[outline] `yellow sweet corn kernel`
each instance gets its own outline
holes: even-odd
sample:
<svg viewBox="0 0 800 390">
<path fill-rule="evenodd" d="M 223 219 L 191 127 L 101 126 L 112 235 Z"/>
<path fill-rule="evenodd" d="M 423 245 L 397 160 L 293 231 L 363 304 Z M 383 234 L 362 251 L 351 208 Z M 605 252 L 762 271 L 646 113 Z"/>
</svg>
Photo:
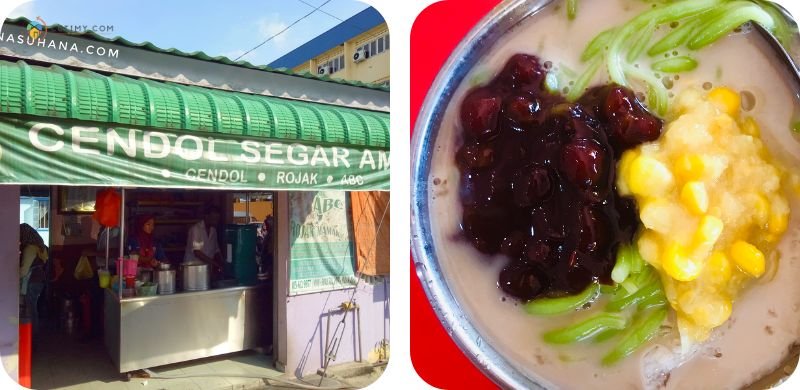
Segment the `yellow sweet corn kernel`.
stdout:
<svg viewBox="0 0 800 390">
<path fill-rule="evenodd" d="M 618 170 L 618 192 L 622 195 L 630 195 L 629 183 L 630 181 L 630 168 L 634 160 L 638 157 L 640 153 L 635 149 L 624 152 L 620 160 Z"/>
<path fill-rule="evenodd" d="M 768 232 L 772 235 L 778 236 L 782 234 L 787 230 L 788 226 L 789 215 L 786 213 L 772 213 L 769 217 L 768 223 L 767 224 Z"/>
<path fill-rule="evenodd" d="M 708 276 L 709 281 L 710 281 L 718 286 L 723 286 L 731 279 L 732 273 L 730 261 L 726 255 L 722 252 L 717 251 L 712 253 L 708 259 L 704 269 Z"/>
<path fill-rule="evenodd" d="M 702 178 L 705 172 L 705 165 L 702 157 L 696 154 L 683 154 L 677 158 L 674 164 L 675 176 L 682 181 L 689 181 L 698 180 Z"/>
<path fill-rule="evenodd" d="M 711 123 L 711 126 L 709 130 L 715 132 L 717 136 L 728 136 L 733 134 L 739 131 L 737 124 L 731 115 L 726 113 L 716 116 Z"/>
<path fill-rule="evenodd" d="M 760 250 L 753 245 L 741 240 L 734 242 L 730 249 L 731 258 L 737 266 L 745 272 L 754 277 L 759 277 L 765 272 L 765 256 Z"/>
<path fill-rule="evenodd" d="M 711 90 L 708 95 L 708 100 L 714 104 L 723 112 L 733 116 L 738 115 L 741 104 L 741 99 L 739 94 L 735 91 L 726 87 L 718 87 Z"/>
<path fill-rule="evenodd" d="M 685 184 L 681 192 L 681 200 L 684 206 L 691 212 L 697 215 L 703 215 L 708 211 L 709 199 L 704 182 L 692 181 Z"/>
<path fill-rule="evenodd" d="M 730 299 L 720 298 L 711 301 L 705 308 L 700 316 L 696 317 L 696 323 L 697 323 L 710 329 L 720 326 L 728 320 L 732 312 L 732 303 Z"/>
<path fill-rule="evenodd" d="M 640 253 L 643 259 L 651 265 L 660 270 L 660 247 L 658 235 L 651 230 L 647 230 L 638 238 L 637 245 Z"/>
<path fill-rule="evenodd" d="M 701 219 L 693 238 L 693 243 L 697 252 L 704 257 L 711 251 L 719 238 L 724 228 L 724 224 L 722 220 L 712 215 L 704 215 Z"/>
<path fill-rule="evenodd" d="M 769 202 L 765 196 L 761 194 L 757 194 L 753 206 L 753 210 L 755 211 L 754 218 L 756 222 L 759 226 L 763 226 L 767 225 L 770 211 L 770 206 Z"/>
<path fill-rule="evenodd" d="M 680 206 L 663 198 L 653 198 L 644 202 L 641 206 L 639 217 L 643 224 L 646 228 L 662 234 L 668 234 L 673 228 L 673 222 L 678 214 L 681 210 Z"/>
<path fill-rule="evenodd" d="M 755 137 L 760 137 L 760 127 L 752 117 L 748 117 L 741 123 L 741 129 L 742 133 Z"/>
<path fill-rule="evenodd" d="M 732 308 L 732 304 L 730 300 L 713 293 L 704 293 L 693 289 L 682 294 L 679 299 L 679 303 L 681 310 L 687 314 L 695 325 L 709 329 L 722 325 L 730 316 Z"/>
<path fill-rule="evenodd" d="M 632 162 L 630 168 L 628 185 L 631 191 L 636 195 L 653 197 L 661 195 L 671 189 L 674 184 L 674 177 L 668 168 L 661 161 L 649 156 L 642 155 L 635 158 Z"/>
<path fill-rule="evenodd" d="M 676 280 L 687 282 L 696 279 L 700 274 L 702 270 L 702 265 L 687 255 L 685 249 L 679 243 L 673 242 L 668 245 L 666 250 L 662 257 L 662 268 L 669 276 Z"/>
</svg>

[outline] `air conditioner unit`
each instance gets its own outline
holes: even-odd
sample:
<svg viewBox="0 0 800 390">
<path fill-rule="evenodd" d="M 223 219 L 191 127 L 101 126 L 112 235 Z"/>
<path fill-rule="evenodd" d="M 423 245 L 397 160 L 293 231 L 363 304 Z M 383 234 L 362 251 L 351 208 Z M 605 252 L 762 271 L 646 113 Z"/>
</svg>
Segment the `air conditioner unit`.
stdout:
<svg viewBox="0 0 800 390">
<path fill-rule="evenodd" d="M 369 58 L 369 52 L 362 47 L 361 47 L 356 50 L 356 51 L 353 56 L 354 63 L 358 63 L 363 61 Z"/>
<path fill-rule="evenodd" d="M 318 69 L 318 75 L 327 75 L 331 73 L 331 70 L 329 66 L 320 66 Z"/>
</svg>

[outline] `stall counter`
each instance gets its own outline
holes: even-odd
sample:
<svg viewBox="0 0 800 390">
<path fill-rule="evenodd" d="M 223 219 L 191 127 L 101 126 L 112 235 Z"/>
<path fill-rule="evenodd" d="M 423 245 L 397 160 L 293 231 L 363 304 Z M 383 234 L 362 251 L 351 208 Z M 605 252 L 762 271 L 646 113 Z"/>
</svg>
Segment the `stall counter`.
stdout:
<svg viewBox="0 0 800 390">
<path fill-rule="evenodd" d="M 120 298 L 110 289 L 105 289 L 104 306 L 104 344 L 120 373 L 256 348 L 265 346 L 269 302 L 271 290 L 267 284 L 254 285 L 142 297 Z"/>
</svg>

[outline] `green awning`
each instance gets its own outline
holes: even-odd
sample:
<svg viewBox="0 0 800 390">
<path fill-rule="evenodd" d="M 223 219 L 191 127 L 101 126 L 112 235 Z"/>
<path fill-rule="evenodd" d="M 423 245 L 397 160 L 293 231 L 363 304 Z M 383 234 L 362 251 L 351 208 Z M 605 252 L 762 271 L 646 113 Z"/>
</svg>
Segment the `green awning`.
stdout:
<svg viewBox="0 0 800 390">
<path fill-rule="evenodd" d="M 0 183 L 214 188 L 219 187 L 266 189 L 300 189 L 389 190 L 389 115 L 383 113 L 141 79 L 135 79 L 116 75 L 106 76 L 90 71 L 72 71 L 56 66 L 46 68 L 19 62 L 0 61 L 0 114 L 0 145 Z"/>
</svg>

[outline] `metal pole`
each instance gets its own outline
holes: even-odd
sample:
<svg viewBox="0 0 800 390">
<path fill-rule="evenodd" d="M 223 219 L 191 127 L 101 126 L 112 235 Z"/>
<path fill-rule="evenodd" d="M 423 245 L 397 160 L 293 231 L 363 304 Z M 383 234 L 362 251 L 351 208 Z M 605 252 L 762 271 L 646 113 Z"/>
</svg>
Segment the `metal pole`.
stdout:
<svg viewBox="0 0 800 390">
<path fill-rule="evenodd" d="M 108 231 L 112 228 L 107 226 L 106 229 L 106 235 L 107 241 L 106 239 L 105 256 L 105 270 L 108 271 L 109 269 L 108 264 L 109 260 L 110 248 L 110 231 Z"/>
<path fill-rule="evenodd" d="M 360 305 L 356 305 L 355 309 L 356 311 L 357 325 L 358 347 L 358 354 L 359 358 L 358 362 L 363 362 L 362 336 L 361 327 Z"/>
<path fill-rule="evenodd" d="M 329 309 L 327 313 L 327 319 L 326 334 L 325 349 L 325 353 L 327 356 L 329 350 L 330 334 L 330 329 L 331 313 L 332 309 Z"/>
<path fill-rule="evenodd" d="M 251 196 L 250 192 L 247 192 L 246 195 L 246 222 L 244 223 L 249 224 L 250 222 L 250 203 L 251 199 L 250 196 Z"/>
<path fill-rule="evenodd" d="M 125 223 L 125 212 L 126 196 L 126 192 L 125 188 L 121 188 L 121 193 L 120 221 L 120 230 L 119 237 L 120 241 L 119 252 L 119 259 L 123 258 L 124 252 L 124 245 Z M 124 282 L 122 273 L 124 266 L 120 265 L 118 274 L 119 284 L 119 297 L 122 298 L 123 292 L 123 284 Z"/>
</svg>

